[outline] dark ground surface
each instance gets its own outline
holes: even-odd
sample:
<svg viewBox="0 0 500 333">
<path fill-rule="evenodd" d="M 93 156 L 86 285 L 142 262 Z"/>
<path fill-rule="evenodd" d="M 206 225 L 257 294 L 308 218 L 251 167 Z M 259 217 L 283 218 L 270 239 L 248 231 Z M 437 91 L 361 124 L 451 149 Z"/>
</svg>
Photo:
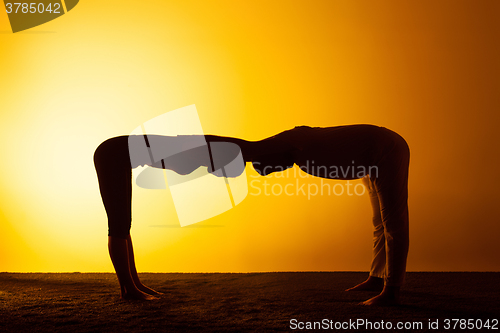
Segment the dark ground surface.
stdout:
<svg viewBox="0 0 500 333">
<path fill-rule="evenodd" d="M 374 332 L 405 331 L 394 329 L 398 322 L 422 323 L 422 328 L 414 327 L 406 332 L 427 332 L 480 331 L 476 329 L 460 329 L 460 321 L 454 329 L 445 330 L 445 319 L 482 319 L 483 323 L 500 319 L 500 273 L 431 273 L 409 272 L 402 296 L 403 305 L 396 307 L 368 307 L 357 304 L 375 295 L 370 292 L 344 292 L 345 289 L 363 281 L 368 273 L 348 272 L 298 272 L 294 273 L 209 273 L 205 274 L 147 273 L 140 274 L 143 283 L 165 294 L 160 300 L 144 302 L 128 302 L 119 300 L 119 286 L 115 275 L 106 273 L 0 273 L 0 332 L 145 332 L 236 332 L 309 331 L 299 329 L 291 330 L 290 319 L 304 322 L 321 321 L 325 318 L 334 322 L 354 321 L 361 319 L 370 321 L 375 325 L 390 322 L 394 325 L 393 330 L 381 329 L 366 330 L 366 323 L 354 329 L 326 330 L 333 332 Z M 439 319 L 439 330 L 428 330 L 429 319 L 434 322 Z M 500 332 L 499 322 L 495 330 L 483 328 L 481 331 Z"/>
</svg>

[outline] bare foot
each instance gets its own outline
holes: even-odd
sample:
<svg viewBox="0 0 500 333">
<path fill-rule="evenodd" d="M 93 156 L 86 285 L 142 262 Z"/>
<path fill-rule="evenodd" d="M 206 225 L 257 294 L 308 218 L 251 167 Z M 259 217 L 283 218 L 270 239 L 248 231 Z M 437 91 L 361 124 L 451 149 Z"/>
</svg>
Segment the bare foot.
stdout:
<svg viewBox="0 0 500 333">
<path fill-rule="evenodd" d="M 399 294 L 400 287 L 388 287 L 386 286 L 382 292 L 378 295 L 359 304 L 370 306 L 389 306 L 400 305 Z"/>
<path fill-rule="evenodd" d="M 366 281 L 365 281 L 353 287 L 346 290 L 347 291 L 382 291 L 384 287 L 384 279 L 376 277 L 370 276 L 369 277 Z"/>
<path fill-rule="evenodd" d="M 154 296 L 143 292 L 139 290 L 135 290 L 137 291 L 121 293 L 121 299 L 126 300 L 140 300 L 149 301 L 158 299 L 158 298 Z"/>
<path fill-rule="evenodd" d="M 156 291 L 146 286 L 141 284 L 141 286 L 138 286 L 138 289 L 143 292 L 149 295 L 155 295 L 153 296 L 163 295 L 163 293 L 159 292 Z"/>
</svg>

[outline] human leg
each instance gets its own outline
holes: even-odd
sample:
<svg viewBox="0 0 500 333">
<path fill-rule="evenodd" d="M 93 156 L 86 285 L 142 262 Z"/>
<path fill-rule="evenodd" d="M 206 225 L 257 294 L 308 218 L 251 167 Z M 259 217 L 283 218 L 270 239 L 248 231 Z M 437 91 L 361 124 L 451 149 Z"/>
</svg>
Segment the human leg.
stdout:
<svg viewBox="0 0 500 333">
<path fill-rule="evenodd" d="M 384 286 L 384 281 L 386 265 L 386 259 L 385 238 L 384 227 L 382 221 L 378 196 L 374 186 L 368 175 L 362 179 L 363 183 L 368 191 L 373 214 L 372 221 L 374 226 L 373 241 L 373 256 L 371 265 L 370 274 L 367 280 L 353 287 L 346 290 L 347 291 L 381 291 Z"/>
<path fill-rule="evenodd" d="M 372 220 L 374 228 L 373 235 L 373 255 L 370 272 L 370 276 L 382 279 L 385 279 L 386 269 L 386 259 L 385 236 L 385 229 L 382 220 L 378 195 L 372 182 L 368 176 L 362 179 L 367 184 L 373 215 Z"/>
<path fill-rule="evenodd" d="M 130 264 L 128 254 L 128 240 L 119 237 L 109 236 L 108 239 L 108 244 L 109 254 L 116 272 L 120 284 L 121 296 L 122 299 L 152 300 L 154 297 L 140 290 L 135 283 L 130 268 Z"/>
<path fill-rule="evenodd" d="M 369 305 L 380 305 L 397 304 L 399 301 L 399 292 L 405 278 L 406 266 L 409 244 L 408 187 L 409 149 L 404 140 L 401 138 L 397 140 L 393 149 L 380 164 L 380 174 L 373 182 L 380 201 L 380 210 L 384 229 L 386 256 L 386 270 L 385 285 L 381 294 L 363 303 Z"/>
<path fill-rule="evenodd" d="M 108 244 L 109 254 L 116 272 L 120 285 L 122 298 L 133 299 L 151 299 L 150 295 L 143 293 L 135 284 L 130 268 L 129 248 L 131 248 L 131 241 L 129 246 L 128 242 L 131 223 L 131 200 L 132 194 L 131 177 L 131 168 L 128 150 L 128 138 L 125 136 L 108 139 L 98 147 L 94 155 L 94 161 L 98 178 L 100 191 L 101 195 L 108 219 Z M 135 262 L 133 265 L 135 271 Z"/>
<path fill-rule="evenodd" d="M 380 200 L 382 221 L 384 226 L 386 243 L 386 285 L 393 286 L 401 286 L 404 282 L 409 244 L 409 229 L 408 194 L 408 164 L 403 161 L 399 172 L 393 174 L 393 180 L 388 184 L 381 181 L 376 185 Z"/>
<path fill-rule="evenodd" d="M 160 295 L 163 293 L 160 293 L 144 285 L 143 285 L 138 276 L 135 263 L 133 247 L 132 242 L 130 234 L 127 239 L 128 251 L 128 259 L 130 270 L 131 276 L 136 287 L 143 292 L 148 294 L 151 295 Z"/>
</svg>

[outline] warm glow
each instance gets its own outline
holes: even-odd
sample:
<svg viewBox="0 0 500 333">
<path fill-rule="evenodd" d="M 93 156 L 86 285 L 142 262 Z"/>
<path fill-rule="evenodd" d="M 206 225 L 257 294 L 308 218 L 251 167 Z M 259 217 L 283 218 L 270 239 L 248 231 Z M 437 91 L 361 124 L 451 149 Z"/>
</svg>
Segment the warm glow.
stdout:
<svg viewBox="0 0 500 333">
<path fill-rule="evenodd" d="M 338 1 L 169 2 L 81 1 L 70 13 L 35 28 L 12 35 L 3 6 L 0 11 L 0 134 L 2 157 L 0 168 L 0 271 L 109 271 L 113 269 L 107 253 L 107 226 L 92 159 L 95 148 L 108 137 L 128 134 L 143 123 L 170 110 L 195 104 L 205 133 L 258 140 L 298 125 L 325 126 L 366 123 L 388 127 L 405 137 L 411 148 L 410 183 L 410 212 L 411 240 L 408 270 L 499 270 L 498 213 L 499 155 L 500 63 L 498 1 L 396 1 L 366 2 Z M 134 186 L 132 235 L 139 271 L 163 272 L 368 270 L 371 257 L 371 211 L 368 196 L 320 196 L 252 195 L 251 187 L 245 200 L 228 212 L 192 226 L 180 229 L 170 190 L 146 190 Z M 249 166 L 246 171 L 249 183 L 255 179 L 286 185 L 296 178 L 261 177 Z M 299 178 L 306 184 L 321 184 L 320 178 Z"/>
</svg>

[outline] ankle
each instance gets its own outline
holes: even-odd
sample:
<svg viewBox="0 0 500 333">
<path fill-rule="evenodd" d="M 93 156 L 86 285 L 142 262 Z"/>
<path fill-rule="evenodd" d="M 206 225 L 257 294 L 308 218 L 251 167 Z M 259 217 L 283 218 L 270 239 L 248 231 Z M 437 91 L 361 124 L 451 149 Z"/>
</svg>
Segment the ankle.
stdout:
<svg viewBox="0 0 500 333">
<path fill-rule="evenodd" d="M 381 293 L 383 295 L 393 299 L 398 299 L 400 294 L 400 286 L 389 286 L 385 285 L 384 288 Z"/>
<path fill-rule="evenodd" d="M 376 286 L 382 288 L 384 285 L 384 279 L 382 278 L 377 277 L 373 276 L 369 276 L 369 277 L 366 282 L 367 283 L 371 285 Z"/>
<path fill-rule="evenodd" d="M 382 283 L 384 282 L 384 278 L 382 278 L 370 275 L 368 279 L 369 281 L 378 282 L 382 282 Z"/>
</svg>

